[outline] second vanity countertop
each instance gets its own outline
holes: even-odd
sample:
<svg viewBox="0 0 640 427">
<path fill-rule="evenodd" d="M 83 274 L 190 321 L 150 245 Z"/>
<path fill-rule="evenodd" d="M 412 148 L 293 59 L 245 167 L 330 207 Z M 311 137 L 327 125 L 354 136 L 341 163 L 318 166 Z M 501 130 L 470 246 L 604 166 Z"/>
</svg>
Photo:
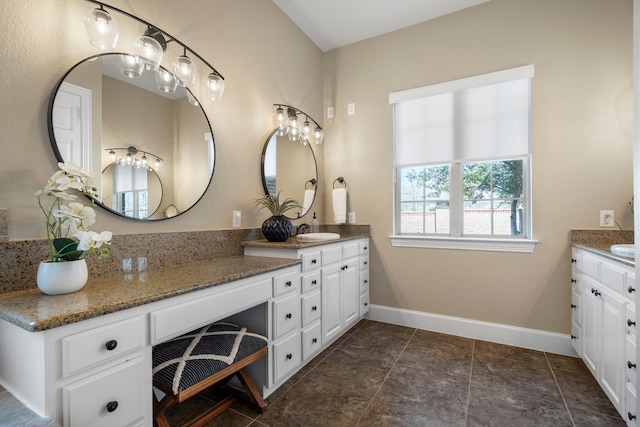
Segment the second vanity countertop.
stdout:
<svg viewBox="0 0 640 427">
<path fill-rule="evenodd" d="M 597 242 L 581 243 L 577 243 L 575 242 L 571 244 L 573 247 L 585 250 L 593 253 L 599 255 L 603 256 L 614 261 L 633 267 L 635 267 L 635 259 L 633 258 L 621 256 L 616 254 L 612 253 L 610 249 L 611 245 L 610 243 L 601 243 Z"/>
<path fill-rule="evenodd" d="M 43 294 L 34 284 L 34 289 L 0 294 L 0 318 L 16 325 L 28 331 L 35 332 L 49 329 L 142 305 L 187 293 L 223 284 L 299 264 L 299 259 L 276 258 L 247 256 L 233 256 L 166 268 L 131 272 L 110 276 L 91 278 L 82 290 L 70 294 L 51 296 Z"/>
<path fill-rule="evenodd" d="M 294 237 L 289 238 L 287 241 L 281 242 L 271 242 L 265 239 L 259 240 L 242 241 L 242 245 L 246 247 L 256 247 L 278 249 L 300 249 L 309 247 L 325 245 L 369 237 L 368 234 L 344 234 L 340 233 L 340 238 L 331 240 L 307 241 L 299 241 Z"/>
</svg>

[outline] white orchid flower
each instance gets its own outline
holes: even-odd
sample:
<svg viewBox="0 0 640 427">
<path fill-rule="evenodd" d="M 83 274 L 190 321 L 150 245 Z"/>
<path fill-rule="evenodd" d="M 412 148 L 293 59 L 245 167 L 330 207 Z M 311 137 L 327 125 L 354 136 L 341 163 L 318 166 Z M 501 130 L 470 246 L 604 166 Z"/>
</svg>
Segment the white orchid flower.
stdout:
<svg viewBox="0 0 640 427">
<path fill-rule="evenodd" d="M 104 244 L 109 244 L 112 237 L 112 233 L 108 231 L 104 231 L 100 234 L 95 232 L 89 231 L 83 231 L 76 233 L 75 237 L 79 239 L 78 250 L 83 251 L 99 248 Z"/>
</svg>

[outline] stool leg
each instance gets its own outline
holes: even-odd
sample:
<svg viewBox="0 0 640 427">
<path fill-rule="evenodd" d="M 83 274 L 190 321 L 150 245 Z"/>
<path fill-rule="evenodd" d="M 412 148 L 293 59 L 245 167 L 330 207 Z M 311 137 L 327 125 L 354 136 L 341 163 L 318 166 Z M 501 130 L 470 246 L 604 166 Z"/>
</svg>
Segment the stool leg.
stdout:
<svg viewBox="0 0 640 427">
<path fill-rule="evenodd" d="M 248 374 L 244 368 L 238 371 L 237 374 L 238 378 L 247 392 L 247 395 L 250 401 L 255 405 L 258 412 L 263 413 L 266 411 L 267 404 L 263 399 L 257 388 Z"/>
</svg>

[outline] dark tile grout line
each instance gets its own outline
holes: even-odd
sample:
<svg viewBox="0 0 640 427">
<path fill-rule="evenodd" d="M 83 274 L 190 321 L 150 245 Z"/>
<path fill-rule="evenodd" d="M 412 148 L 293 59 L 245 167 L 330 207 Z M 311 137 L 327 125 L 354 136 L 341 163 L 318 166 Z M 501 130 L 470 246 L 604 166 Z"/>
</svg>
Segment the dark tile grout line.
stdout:
<svg viewBox="0 0 640 427">
<path fill-rule="evenodd" d="M 467 395 L 467 399 L 465 411 L 465 416 L 464 425 L 466 426 L 468 423 L 469 406 L 470 402 L 473 371 L 474 362 L 476 346 L 476 341 L 477 340 L 473 339 L 473 344 L 470 364 L 469 381 Z"/>
<path fill-rule="evenodd" d="M 563 393 L 562 388 L 561 388 L 554 370 L 548 357 L 546 352 L 544 352 L 545 360 L 546 360 L 557 387 L 560 393 L 563 402 L 569 416 L 571 423 L 573 427 L 577 427 L 574 420 Z"/>
</svg>

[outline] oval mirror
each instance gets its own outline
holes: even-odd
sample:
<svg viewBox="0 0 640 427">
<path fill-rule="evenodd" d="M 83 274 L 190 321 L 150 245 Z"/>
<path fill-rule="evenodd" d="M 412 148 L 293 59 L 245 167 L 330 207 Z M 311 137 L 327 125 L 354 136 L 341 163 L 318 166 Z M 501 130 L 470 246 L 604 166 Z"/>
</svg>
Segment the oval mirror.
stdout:
<svg viewBox="0 0 640 427">
<path fill-rule="evenodd" d="M 92 174 L 103 200 L 98 205 L 120 216 L 140 220 L 162 220 L 185 213 L 200 200 L 211 183 L 215 164 L 215 145 L 209 119 L 189 89 L 179 86 L 173 92 L 159 91 L 155 72 L 145 70 L 139 78 L 125 77 L 120 71 L 118 60 L 123 53 L 106 53 L 84 59 L 69 70 L 55 87 L 49 104 L 48 127 L 52 148 L 58 161 L 75 163 Z M 108 168 L 113 164 L 135 168 L 142 165 L 150 172 L 125 173 L 124 169 Z M 176 208 L 176 215 L 166 217 L 164 213 L 171 204 Z"/>
<path fill-rule="evenodd" d="M 315 199 L 318 178 L 316 160 L 310 144 L 291 141 L 287 136 L 278 136 L 278 128 L 269 135 L 264 145 L 261 166 L 262 181 L 265 194 L 275 196 L 280 192 L 280 201 L 291 198 L 302 204 L 302 209 L 290 210 L 286 216 L 290 219 L 300 218 L 309 212 Z"/>
</svg>

